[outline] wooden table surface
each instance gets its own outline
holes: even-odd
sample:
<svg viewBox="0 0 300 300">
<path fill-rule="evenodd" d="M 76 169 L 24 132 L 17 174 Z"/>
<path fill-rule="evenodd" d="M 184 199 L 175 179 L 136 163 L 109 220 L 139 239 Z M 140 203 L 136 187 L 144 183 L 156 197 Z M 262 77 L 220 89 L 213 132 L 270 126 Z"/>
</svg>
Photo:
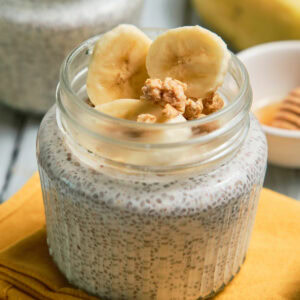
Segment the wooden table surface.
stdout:
<svg viewBox="0 0 300 300">
<path fill-rule="evenodd" d="M 36 135 L 41 118 L 23 115 L 8 108 L 0 106 L 0 203 L 6 200 L 18 190 L 30 177 L 37 169 L 35 150 Z M 145 4 L 143 13 L 141 17 L 141 27 L 153 27 L 168 28 L 194 24 L 198 24 L 200 21 L 191 8 L 189 2 L 185 0 L 145 0 Z M 269 165 L 267 172 L 264 186 L 300 200 L 300 170 L 286 169 Z"/>
</svg>

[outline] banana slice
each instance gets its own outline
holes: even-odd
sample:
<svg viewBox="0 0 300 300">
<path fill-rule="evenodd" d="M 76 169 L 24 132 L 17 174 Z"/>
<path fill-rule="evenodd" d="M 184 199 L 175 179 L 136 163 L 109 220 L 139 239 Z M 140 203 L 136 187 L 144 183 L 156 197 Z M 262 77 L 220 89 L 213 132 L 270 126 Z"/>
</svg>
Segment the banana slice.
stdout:
<svg viewBox="0 0 300 300">
<path fill-rule="evenodd" d="M 133 148 L 124 146 L 121 144 L 109 143 L 104 139 L 95 138 L 94 135 L 90 135 L 83 133 L 78 126 L 74 126 L 71 121 L 67 129 L 76 139 L 77 143 L 96 155 L 105 158 L 120 162 L 137 165 L 151 165 L 156 166 L 172 164 L 179 161 L 184 160 L 187 155 L 185 148 L 157 149 L 134 150 Z M 177 128 L 165 129 L 152 127 L 146 128 L 142 128 L 138 122 L 134 128 L 131 127 L 121 126 L 114 122 L 107 122 L 100 119 L 102 118 L 94 118 L 90 120 L 86 120 L 94 131 L 104 137 L 109 137 L 123 142 L 132 141 L 140 143 L 157 144 L 173 143 L 187 140 L 192 136 L 192 132 L 190 128 Z M 164 122 L 163 108 L 146 100 L 130 99 L 119 99 L 114 101 L 96 106 L 94 109 L 118 118 L 127 119 L 136 121 L 137 116 L 142 113 L 150 113 L 157 117 L 158 122 Z M 99 167 L 99 161 L 86 151 L 80 151 L 81 147 L 73 147 L 72 151 L 77 154 L 78 158 L 89 165 L 93 168 Z M 167 120 L 166 123 L 176 123 L 185 122 L 187 121 L 180 113 L 177 117 Z"/>
<path fill-rule="evenodd" d="M 151 78 L 158 78 L 163 80 L 167 77 L 175 78 L 187 84 L 187 89 L 186 94 L 188 97 L 201 98 L 206 97 L 217 89 L 223 82 L 228 66 L 230 55 L 226 45 L 221 38 L 212 32 L 199 26 L 188 26 L 169 30 L 157 37 L 152 43 L 149 49 L 146 61 L 147 71 Z"/>
<path fill-rule="evenodd" d="M 107 103 L 101 104 L 96 106 L 95 109 L 99 111 L 117 118 L 120 118 L 129 120 L 136 121 L 138 116 L 142 114 L 150 114 L 155 116 L 158 123 L 162 123 L 166 121 L 166 117 L 163 114 L 163 108 L 157 104 L 146 100 L 132 99 L 120 99 Z"/>
<path fill-rule="evenodd" d="M 102 143 L 92 147 L 93 152 L 97 152 L 102 156 L 115 160 L 131 164 L 144 165 L 167 165 L 182 159 L 186 155 L 185 150 L 181 149 L 155 150 L 152 149 L 147 151 L 132 151 L 131 149 L 116 147 Z M 160 123 L 173 123 L 186 122 L 186 119 L 180 114 L 174 118 L 167 120 L 165 114 L 163 114 L 163 107 L 146 100 L 130 99 L 119 99 L 114 101 L 96 106 L 95 109 L 112 116 L 119 118 L 136 121 L 138 116 L 142 114 L 150 114 L 156 117 L 156 121 Z M 191 128 L 159 129 L 151 128 L 143 129 L 123 129 L 116 125 L 105 129 L 100 123 L 97 130 L 101 131 L 106 130 L 105 134 L 111 132 L 115 138 L 130 140 L 137 142 L 152 144 L 171 143 L 187 140 L 192 135 Z"/>
<path fill-rule="evenodd" d="M 123 25 L 118 26 L 100 37 L 94 48 L 93 54 L 88 68 L 87 85 L 87 92 L 91 102 L 95 105 L 112 101 L 113 100 L 123 98 L 139 98 L 141 89 L 148 76 L 146 71 L 145 62 L 147 54 L 151 41 L 145 34 L 133 25 Z"/>
<path fill-rule="evenodd" d="M 156 123 L 173 123 L 186 122 L 186 119 L 180 114 L 174 118 L 168 119 L 163 112 L 163 107 L 146 100 L 130 99 L 119 99 L 114 101 L 96 106 L 95 109 L 104 113 L 115 117 L 129 120 L 136 121 L 139 115 L 144 114 L 150 114 L 156 117 Z M 185 138 L 191 134 L 190 128 L 174 129 L 159 130 L 150 128 L 142 134 L 140 134 L 138 140 L 141 142 L 156 143 L 173 142 L 181 140 Z"/>
</svg>

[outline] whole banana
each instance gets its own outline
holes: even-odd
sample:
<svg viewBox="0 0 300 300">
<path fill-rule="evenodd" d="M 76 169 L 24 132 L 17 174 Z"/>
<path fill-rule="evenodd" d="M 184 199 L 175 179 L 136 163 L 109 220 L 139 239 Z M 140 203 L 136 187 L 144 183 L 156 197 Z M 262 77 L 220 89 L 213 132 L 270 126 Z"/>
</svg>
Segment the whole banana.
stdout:
<svg viewBox="0 0 300 300">
<path fill-rule="evenodd" d="M 258 44 L 278 40 L 287 40 L 300 39 L 300 0 L 192 0 L 195 8 L 204 24 L 208 26 L 223 37 L 228 42 L 230 46 L 236 50 L 240 50 Z"/>
</svg>

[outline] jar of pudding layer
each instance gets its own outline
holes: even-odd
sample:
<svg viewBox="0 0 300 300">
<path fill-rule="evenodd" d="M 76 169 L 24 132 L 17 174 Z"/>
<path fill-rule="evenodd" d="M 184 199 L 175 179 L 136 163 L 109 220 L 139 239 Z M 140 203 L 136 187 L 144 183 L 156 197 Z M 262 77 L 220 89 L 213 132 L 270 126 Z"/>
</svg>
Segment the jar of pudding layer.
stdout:
<svg viewBox="0 0 300 300">
<path fill-rule="evenodd" d="M 86 81 L 90 57 L 98 36 L 83 43 L 70 54 L 62 65 L 57 93 L 56 105 L 45 115 L 39 130 L 37 144 L 37 155 L 45 208 L 49 251 L 60 270 L 72 284 L 94 295 L 110 299 L 125 299 L 194 300 L 212 296 L 222 289 L 238 272 L 246 256 L 266 167 L 267 149 L 265 137 L 257 121 L 250 112 L 252 94 L 246 70 L 237 58 L 232 54 L 223 85 L 217 90 L 226 104 L 222 109 L 204 118 L 185 122 L 157 124 L 139 123 L 110 116 L 94 109 L 87 104 Z M 154 38 L 159 32 L 145 30 L 147 35 Z"/>
</svg>

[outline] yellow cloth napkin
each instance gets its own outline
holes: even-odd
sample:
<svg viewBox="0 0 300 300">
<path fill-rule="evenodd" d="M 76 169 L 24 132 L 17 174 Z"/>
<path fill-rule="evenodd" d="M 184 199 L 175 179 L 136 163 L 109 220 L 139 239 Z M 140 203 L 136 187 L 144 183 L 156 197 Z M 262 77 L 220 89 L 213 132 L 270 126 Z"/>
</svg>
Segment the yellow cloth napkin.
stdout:
<svg viewBox="0 0 300 300">
<path fill-rule="evenodd" d="M 97 299 L 69 285 L 52 261 L 47 251 L 45 224 L 39 178 L 36 173 L 25 186 L 11 199 L 0 206 L 0 299 L 16 300 L 39 299 L 73 299 Z M 275 300 L 279 299 L 300 300 L 300 203 L 283 195 L 264 189 L 261 196 L 254 231 L 246 260 L 240 272 L 236 277 L 215 299 L 220 300 L 261 300 Z"/>
</svg>

